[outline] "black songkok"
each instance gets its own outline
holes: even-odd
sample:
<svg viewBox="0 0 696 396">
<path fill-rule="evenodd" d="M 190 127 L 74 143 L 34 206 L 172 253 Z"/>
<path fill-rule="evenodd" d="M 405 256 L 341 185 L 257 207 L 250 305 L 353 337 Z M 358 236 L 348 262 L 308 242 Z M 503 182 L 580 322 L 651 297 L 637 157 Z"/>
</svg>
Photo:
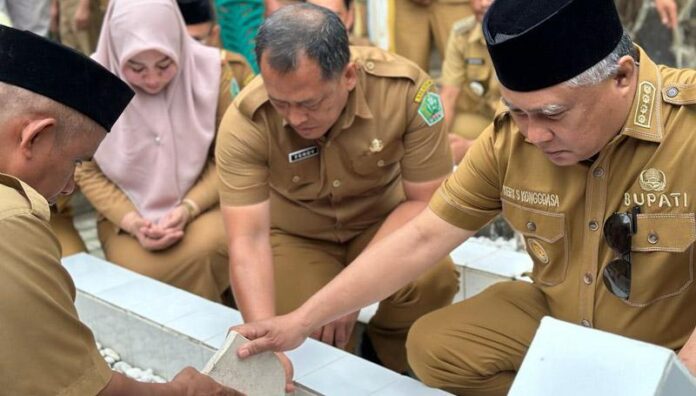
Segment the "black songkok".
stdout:
<svg viewBox="0 0 696 396">
<path fill-rule="evenodd" d="M 127 84 L 96 62 L 74 50 L 56 43 L 30 32 L 4 26 L 0 26 L 0 81 L 26 89 L 65 105 L 85 115 L 109 131 L 130 101 L 134 94 Z"/>
<path fill-rule="evenodd" d="M 502 85 L 513 91 L 527 92 L 546 88 L 572 79 L 601 61 L 615 49 L 621 39 L 623 31 L 613 0 L 495 0 L 484 17 L 483 26 L 484 34 L 497 75 Z"/>
<path fill-rule="evenodd" d="M 182 14 L 186 25 L 190 25 L 213 21 L 214 19 L 210 0 L 177 0 L 177 3 Z"/>
</svg>

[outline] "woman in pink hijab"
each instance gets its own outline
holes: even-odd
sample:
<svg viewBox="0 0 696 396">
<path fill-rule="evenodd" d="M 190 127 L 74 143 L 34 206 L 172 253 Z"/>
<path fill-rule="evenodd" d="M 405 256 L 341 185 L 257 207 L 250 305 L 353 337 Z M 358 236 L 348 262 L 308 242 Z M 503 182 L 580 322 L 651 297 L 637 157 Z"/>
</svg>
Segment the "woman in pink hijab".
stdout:
<svg viewBox="0 0 696 396">
<path fill-rule="evenodd" d="M 188 36 L 183 19 L 174 0 L 111 0 L 107 10 L 94 59 L 127 82 L 136 92 L 136 96 L 103 142 L 92 161 L 82 164 L 76 174 L 76 180 L 84 194 L 100 214 L 98 232 L 107 260 L 215 301 L 220 301 L 222 294 L 229 285 L 226 241 L 218 201 L 217 179 L 214 162 L 211 156 L 217 123 L 231 100 L 229 67 L 222 64 L 219 50 L 204 46 Z"/>
</svg>

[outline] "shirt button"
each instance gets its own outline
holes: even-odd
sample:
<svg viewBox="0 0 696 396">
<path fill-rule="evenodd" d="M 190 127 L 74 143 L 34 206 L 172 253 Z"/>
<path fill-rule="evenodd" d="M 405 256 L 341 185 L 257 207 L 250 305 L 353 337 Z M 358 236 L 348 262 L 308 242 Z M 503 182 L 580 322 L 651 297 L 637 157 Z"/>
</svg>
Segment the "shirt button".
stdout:
<svg viewBox="0 0 696 396">
<path fill-rule="evenodd" d="M 585 273 L 583 277 L 583 280 L 586 285 L 591 285 L 593 281 L 593 277 L 592 274 L 588 273 Z"/>
<path fill-rule="evenodd" d="M 527 222 L 526 226 L 529 231 L 536 231 L 536 224 L 534 222 L 530 221 L 528 222 Z"/>
<path fill-rule="evenodd" d="M 593 170 L 593 176 L 598 178 L 603 176 L 604 174 L 604 169 L 600 167 L 597 168 Z"/>
<path fill-rule="evenodd" d="M 580 324 L 585 327 L 591 328 L 592 326 L 589 320 L 583 319 Z"/>
<path fill-rule="evenodd" d="M 378 160 L 377 165 L 379 167 L 383 167 L 385 164 L 384 160 Z"/>
<path fill-rule="evenodd" d="M 591 220 L 588 225 L 590 230 L 592 231 L 596 231 L 599 229 L 599 225 L 596 220 Z"/>
<path fill-rule="evenodd" d="M 648 235 L 648 242 L 651 244 L 655 244 L 658 242 L 659 238 L 656 232 L 650 232 Z"/>
<path fill-rule="evenodd" d="M 294 183 L 298 183 L 300 181 L 300 177 L 296 175 L 297 176 L 293 176 L 292 179 L 292 180 Z"/>
<path fill-rule="evenodd" d="M 671 98 L 673 98 L 677 96 L 679 92 L 678 88 L 674 87 L 672 87 L 667 90 L 666 95 Z"/>
<path fill-rule="evenodd" d="M 337 179 L 332 182 L 332 186 L 335 188 L 337 188 L 341 186 L 341 181 Z"/>
<path fill-rule="evenodd" d="M 161 140 L 162 139 L 158 136 L 156 136 L 154 140 L 155 140 L 156 144 L 160 144 Z"/>
<path fill-rule="evenodd" d="M 365 65 L 365 66 L 368 71 L 372 71 L 374 68 L 374 62 L 370 61 L 367 61 Z"/>
</svg>

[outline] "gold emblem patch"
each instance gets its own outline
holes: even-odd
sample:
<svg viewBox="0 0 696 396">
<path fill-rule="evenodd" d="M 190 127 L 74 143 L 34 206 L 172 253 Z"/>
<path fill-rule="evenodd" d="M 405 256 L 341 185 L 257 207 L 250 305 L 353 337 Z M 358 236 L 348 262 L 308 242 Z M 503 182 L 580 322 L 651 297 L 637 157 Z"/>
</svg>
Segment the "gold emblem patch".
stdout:
<svg viewBox="0 0 696 396">
<path fill-rule="evenodd" d="M 660 170 L 655 168 L 651 168 L 641 172 L 639 179 L 639 183 L 641 187 L 644 191 L 663 191 L 666 186 L 666 178 L 665 174 Z"/>
<path fill-rule="evenodd" d="M 643 81 L 639 86 L 637 96 L 637 107 L 633 124 L 646 128 L 650 128 L 652 114 L 656 89 L 653 84 L 647 81 Z"/>
<path fill-rule="evenodd" d="M 535 239 L 529 239 L 529 237 L 526 241 L 529 252 L 533 254 L 538 260 L 545 264 L 549 263 L 549 258 L 547 253 L 543 246 Z"/>
<path fill-rule="evenodd" d="M 378 139 L 373 139 L 370 144 L 369 147 L 369 151 L 372 153 L 377 153 L 382 151 L 384 147 L 382 140 Z"/>
<path fill-rule="evenodd" d="M 432 80 L 428 79 L 421 85 L 417 92 L 415 97 L 414 98 L 414 102 L 419 103 L 421 103 L 425 95 L 430 89 L 433 85 L 434 84 Z"/>
</svg>

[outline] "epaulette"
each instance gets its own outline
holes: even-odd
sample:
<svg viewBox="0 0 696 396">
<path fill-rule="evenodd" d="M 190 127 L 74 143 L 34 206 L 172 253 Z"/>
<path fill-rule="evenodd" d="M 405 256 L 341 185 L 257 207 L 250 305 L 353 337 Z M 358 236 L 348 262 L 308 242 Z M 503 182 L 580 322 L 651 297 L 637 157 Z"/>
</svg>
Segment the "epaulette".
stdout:
<svg viewBox="0 0 696 396">
<path fill-rule="evenodd" d="M 352 54 L 356 62 L 362 64 L 364 70 L 369 74 L 381 77 L 398 78 L 407 78 L 416 84 L 423 73 L 416 64 L 406 59 L 379 49 L 371 47 L 351 47 Z"/>
<path fill-rule="evenodd" d="M 6 205 L 9 204 L 14 206 L 19 210 L 29 210 L 36 216 L 45 221 L 50 221 L 50 211 L 47 200 L 35 190 L 19 180 L 9 175 L 0 174 L 0 186 L 5 186 L 16 191 L 16 200 L 12 199 L 8 200 L 4 199 L 2 203 Z"/>
<path fill-rule="evenodd" d="M 459 35 L 463 35 L 469 33 L 476 25 L 476 19 L 474 15 L 472 15 L 459 20 L 454 23 L 452 29 L 455 34 Z"/>
<path fill-rule="evenodd" d="M 259 74 L 246 86 L 234 100 L 233 104 L 239 109 L 242 114 L 251 119 L 256 112 L 262 105 L 268 101 L 268 96 L 263 84 L 263 80 Z"/>
</svg>

